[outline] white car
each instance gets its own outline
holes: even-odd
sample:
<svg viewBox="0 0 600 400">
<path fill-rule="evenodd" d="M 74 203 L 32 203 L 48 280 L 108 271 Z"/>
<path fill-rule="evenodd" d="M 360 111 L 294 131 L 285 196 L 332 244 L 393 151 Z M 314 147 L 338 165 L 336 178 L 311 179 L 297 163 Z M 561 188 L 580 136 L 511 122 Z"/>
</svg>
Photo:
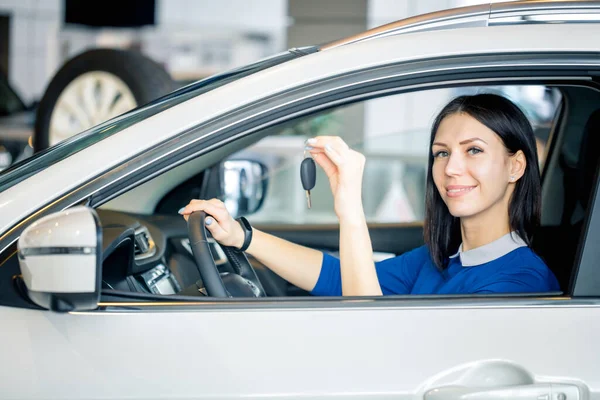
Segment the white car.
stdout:
<svg viewBox="0 0 600 400">
<path fill-rule="evenodd" d="M 331 399 L 524 399 L 547 400 L 600 399 L 600 202 L 597 173 L 600 144 L 600 2 L 568 1 L 534 1 L 475 6 L 416 17 L 323 46 L 296 49 L 249 66 L 186 87 L 71 138 L 0 173 L 0 312 L 2 349 L 0 399 L 217 399 L 242 398 Z M 304 245 L 336 253 L 339 239 L 326 180 L 318 175 L 310 211 L 298 178 L 304 138 L 319 133 L 339 134 L 367 155 L 364 201 L 376 258 L 397 255 L 422 244 L 422 209 L 428 133 L 432 115 L 450 98 L 458 93 L 487 90 L 505 93 L 523 107 L 535 126 L 543 174 L 543 218 L 533 246 L 560 280 L 561 292 L 506 295 L 450 296 L 312 297 L 282 280 L 257 263 L 214 243 L 194 221 L 189 227 L 176 211 L 192 198 L 222 197 L 235 215 L 245 214 L 256 227 Z"/>
</svg>

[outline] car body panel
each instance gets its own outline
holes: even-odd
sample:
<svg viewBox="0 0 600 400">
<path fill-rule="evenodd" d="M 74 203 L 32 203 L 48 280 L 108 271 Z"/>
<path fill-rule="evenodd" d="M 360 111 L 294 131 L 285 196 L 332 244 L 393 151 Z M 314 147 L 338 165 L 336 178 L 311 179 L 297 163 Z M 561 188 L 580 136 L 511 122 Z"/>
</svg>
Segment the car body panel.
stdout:
<svg viewBox="0 0 600 400">
<path fill-rule="evenodd" d="M 172 137 L 195 127 L 209 120 L 270 96 L 305 84 L 355 71 L 414 60 L 456 55 L 531 52 L 600 52 L 600 44 L 595 38 L 600 32 L 600 23 L 581 26 L 550 26 L 546 25 L 534 26 L 479 28 L 467 28 L 468 36 L 464 30 L 426 32 L 383 38 L 373 42 L 358 43 L 353 46 L 343 46 L 327 51 L 313 54 L 285 63 L 274 69 L 268 69 L 234 82 L 182 103 L 135 124 L 57 163 L 14 186 L 0 193 L 0 234 L 4 233 L 17 222 L 54 200 L 111 168 Z M 31 196 L 24 187 L 36 187 L 36 196 Z"/>
<path fill-rule="evenodd" d="M 177 311 L 132 311 L 59 314 L 37 311 L 0 308 L 0 320 L 10 322 L 6 338 L 21 346 L 7 346 L 3 356 L 18 363 L 1 363 L 2 392 L 6 399 L 62 399 L 141 398 L 148 399 L 268 397 L 303 398 L 347 398 L 350 394 L 370 398 L 421 398 L 423 391 L 437 386 L 436 377 L 466 364 L 488 360 L 504 360 L 523 367 L 539 381 L 579 380 L 587 385 L 593 394 L 589 399 L 600 398 L 600 358 L 593 345 L 600 327 L 600 305 L 565 306 L 569 302 L 558 299 L 543 305 L 524 305 L 516 301 L 514 306 L 487 304 L 462 306 L 449 300 L 447 306 L 429 307 L 408 299 L 409 306 L 353 307 L 288 308 L 277 306 L 269 309 L 243 308 L 220 309 L 210 304 Z M 64 376 L 78 385 L 62 385 Z M 51 368 L 58 358 L 61 368 Z M 556 343 L 569 343 L 569 346 L 555 346 Z"/>
</svg>

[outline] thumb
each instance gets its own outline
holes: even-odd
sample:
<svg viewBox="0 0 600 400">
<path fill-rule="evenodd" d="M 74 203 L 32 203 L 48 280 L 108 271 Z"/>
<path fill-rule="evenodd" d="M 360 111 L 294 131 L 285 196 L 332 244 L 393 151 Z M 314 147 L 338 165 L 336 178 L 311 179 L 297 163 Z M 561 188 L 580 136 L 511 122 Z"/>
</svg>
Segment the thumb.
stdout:
<svg viewBox="0 0 600 400">
<path fill-rule="evenodd" d="M 220 242 L 225 239 L 226 239 L 227 235 L 225 231 L 219 224 L 216 220 L 216 219 L 211 216 L 207 216 L 205 220 L 205 225 L 206 229 L 210 232 L 214 239 Z"/>
</svg>

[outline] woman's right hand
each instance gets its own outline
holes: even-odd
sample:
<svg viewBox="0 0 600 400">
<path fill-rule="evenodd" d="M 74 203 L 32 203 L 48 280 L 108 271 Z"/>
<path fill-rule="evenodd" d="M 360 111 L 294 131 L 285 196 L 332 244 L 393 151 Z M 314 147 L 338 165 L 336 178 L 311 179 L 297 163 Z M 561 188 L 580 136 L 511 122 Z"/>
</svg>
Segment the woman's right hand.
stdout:
<svg viewBox="0 0 600 400">
<path fill-rule="evenodd" d="M 206 212 L 207 216 L 205 220 L 205 225 L 215 240 L 222 245 L 232 247 L 241 248 L 245 239 L 243 230 L 238 222 L 234 220 L 226 208 L 223 202 L 215 198 L 208 200 L 198 200 L 194 199 L 186 206 L 179 211 L 187 222 L 190 214 L 196 211 L 202 211 Z"/>
<path fill-rule="evenodd" d="M 365 156 L 349 147 L 342 138 L 335 136 L 318 136 L 307 140 L 305 149 L 309 151 L 317 164 L 322 167 L 328 178 L 334 199 L 334 208 L 339 220 L 348 222 L 359 221 L 364 221 L 364 214 L 362 202 L 362 184 L 365 162 Z"/>
</svg>

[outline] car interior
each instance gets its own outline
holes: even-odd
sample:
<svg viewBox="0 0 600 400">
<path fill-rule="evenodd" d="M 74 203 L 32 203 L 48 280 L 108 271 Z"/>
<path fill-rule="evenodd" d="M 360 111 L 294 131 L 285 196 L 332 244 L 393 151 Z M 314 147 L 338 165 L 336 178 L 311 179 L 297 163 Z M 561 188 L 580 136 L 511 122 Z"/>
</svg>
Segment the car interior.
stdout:
<svg viewBox="0 0 600 400">
<path fill-rule="evenodd" d="M 223 197 L 225 162 L 242 158 L 257 162 L 261 167 L 263 197 L 270 195 L 270 170 L 247 149 L 262 138 L 277 135 L 296 122 L 290 121 L 261 131 L 211 153 L 213 160 L 207 169 L 206 160 L 194 159 L 132 189 L 96 209 L 101 222 L 103 245 L 102 281 L 103 298 L 115 300 L 125 296 L 152 299 L 168 296 L 197 298 L 208 294 L 193 252 L 187 222 L 176 212 L 191 200 Z M 560 104 L 550 122 L 535 127 L 536 136 L 544 140 L 542 179 L 542 225 L 534 236 L 533 247 L 559 279 L 561 290 L 557 295 L 570 293 L 580 242 L 585 230 L 584 223 L 593 188 L 597 180 L 598 154 L 595 150 L 599 139 L 600 119 L 600 92 L 595 87 L 576 85 L 546 85 L 560 92 Z M 209 236 L 206 244 L 214 265 L 223 280 L 241 276 L 245 278 L 225 286 L 230 297 L 290 297 L 305 296 L 309 293 L 288 283 L 251 257 L 222 247 Z M 336 254 L 339 243 L 338 225 L 334 223 L 287 224 L 274 222 L 253 224 L 256 228 L 299 244 Z M 374 254 L 398 255 L 423 244 L 423 227 L 420 221 L 409 222 L 369 223 Z M 263 204 L 263 200 L 240 212 L 258 210 Z M 249 273 L 245 261 L 252 266 Z M 252 223 L 252 213 L 247 217 Z"/>
</svg>

